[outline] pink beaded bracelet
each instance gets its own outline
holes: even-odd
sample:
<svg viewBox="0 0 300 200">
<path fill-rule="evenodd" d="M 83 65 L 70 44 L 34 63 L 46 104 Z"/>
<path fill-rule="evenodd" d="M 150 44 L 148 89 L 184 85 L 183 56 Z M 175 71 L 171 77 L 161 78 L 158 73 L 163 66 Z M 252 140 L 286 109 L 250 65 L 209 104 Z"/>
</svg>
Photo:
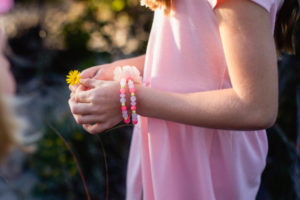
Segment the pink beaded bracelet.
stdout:
<svg viewBox="0 0 300 200">
<path fill-rule="evenodd" d="M 128 80 L 129 91 L 131 95 L 130 100 L 131 100 L 131 104 L 132 118 L 132 122 L 133 124 L 137 124 L 138 122 L 136 111 L 136 102 L 135 89 L 133 80 L 130 77 Z"/>
<path fill-rule="evenodd" d="M 117 67 L 114 71 L 114 80 L 116 81 L 120 81 L 121 88 L 120 91 L 120 98 L 122 114 L 125 123 L 129 123 L 130 119 L 127 111 L 126 102 L 126 84 L 128 83 L 130 95 L 131 106 L 132 118 L 132 122 L 133 124 L 137 124 L 138 122 L 136 110 L 136 100 L 134 83 L 140 83 L 142 82 L 142 78 L 140 75 L 140 73 L 136 67 L 132 66 L 124 66 L 121 68 L 122 67 Z"/>
<path fill-rule="evenodd" d="M 130 121 L 127 110 L 126 103 L 126 79 L 124 78 L 122 78 L 120 82 L 120 87 L 121 85 L 120 91 L 120 95 L 121 109 L 124 122 L 124 123 L 128 124 Z"/>
</svg>

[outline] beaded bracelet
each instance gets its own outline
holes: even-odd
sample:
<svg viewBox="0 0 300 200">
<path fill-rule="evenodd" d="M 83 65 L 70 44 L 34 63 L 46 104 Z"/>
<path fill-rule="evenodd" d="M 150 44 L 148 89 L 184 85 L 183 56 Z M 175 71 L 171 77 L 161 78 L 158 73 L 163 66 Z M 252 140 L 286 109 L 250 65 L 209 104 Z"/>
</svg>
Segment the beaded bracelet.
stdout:
<svg viewBox="0 0 300 200">
<path fill-rule="evenodd" d="M 140 73 L 136 67 L 132 66 L 124 66 L 121 68 L 122 67 L 117 67 L 114 71 L 114 80 L 116 81 L 120 81 L 121 88 L 120 91 L 120 98 L 122 114 L 125 123 L 129 123 L 130 119 L 127 111 L 126 102 L 126 84 L 128 83 L 130 95 L 131 106 L 132 118 L 132 122 L 133 124 L 137 124 L 138 122 L 136 110 L 136 100 L 134 83 L 140 83 L 142 82 L 142 78 L 140 75 Z"/>
<path fill-rule="evenodd" d="M 126 103 L 126 79 L 124 78 L 122 78 L 120 82 L 120 87 L 121 85 L 120 92 L 120 98 L 121 106 L 122 114 L 124 121 L 124 123 L 128 124 L 130 121 L 127 110 Z"/>
<path fill-rule="evenodd" d="M 138 122 L 136 111 L 136 98 L 135 94 L 134 81 L 133 83 L 132 79 L 129 78 L 128 81 L 129 91 L 131 95 L 130 100 L 131 100 L 131 104 L 132 118 L 132 122 L 133 124 L 137 124 Z"/>
</svg>

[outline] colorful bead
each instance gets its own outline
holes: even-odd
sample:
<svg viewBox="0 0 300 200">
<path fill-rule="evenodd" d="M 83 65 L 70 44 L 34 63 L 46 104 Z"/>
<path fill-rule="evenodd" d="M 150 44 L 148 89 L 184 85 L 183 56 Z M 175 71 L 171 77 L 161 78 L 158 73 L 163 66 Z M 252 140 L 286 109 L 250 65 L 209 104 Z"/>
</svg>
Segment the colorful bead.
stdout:
<svg viewBox="0 0 300 200">
<path fill-rule="evenodd" d="M 121 86 L 125 86 L 126 84 L 126 79 L 122 79 L 120 82 Z"/>
<path fill-rule="evenodd" d="M 130 118 L 127 111 L 126 102 L 126 83 L 128 83 L 128 84 L 130 95 L 132 117 L 132 122 L 133 124 L 137 124 L 138 122 L 136 110 L 136 100 L 134 84 L 133 80 L 130 78 L 127 79 L 127 80 L 123 78 L 120 82 L 120 98 L 122 115 L 124 123 L 128 123 L 127 124 L 130 122 Z"/>
<path fill-rule="evenodd" d="M 122 115 L 125 120 L 128 119 L 128 113 L 123 113 Z"/>
<path fill-rule="evenodd" d="M 131 98 L 131 101 L 136 101 L 136 97 L 135 96 L 131 96 L 130 100 Z"/>
<path fill-rule="evenodd" d="M 126 93 L 125 95 L 126 91 L 126 79 L 121 79 L 120 84 L 121 88 L 120 89 L 120 97 L 121 107 L 122 115 L 124 122 L 128 124 L 130 120 L 128 114 L 126 106 Z"/>
<path fill-rule="evenodd" d="M 126 101 L 126 99 L 122 97 L 120 100 L 121 103 L 125 103 Z"/>
<path fill-rule="evenodd" d="M 121 88 L 120 91 L 121 94 L 125 94 L 126 91 L 125 88 Z"/>
<path fill-rule="evenodd" d="M 132 122 L 133 124 L 137 124 L 138 122 L 136 111 L 136 98 L 135 93 L 134 82 L 130 79 L 129 78 L 128 83 L 129 91 L 131 95 L 130 100 L 131 100 L 131 104 L 132 118 Z"/>
</svg>

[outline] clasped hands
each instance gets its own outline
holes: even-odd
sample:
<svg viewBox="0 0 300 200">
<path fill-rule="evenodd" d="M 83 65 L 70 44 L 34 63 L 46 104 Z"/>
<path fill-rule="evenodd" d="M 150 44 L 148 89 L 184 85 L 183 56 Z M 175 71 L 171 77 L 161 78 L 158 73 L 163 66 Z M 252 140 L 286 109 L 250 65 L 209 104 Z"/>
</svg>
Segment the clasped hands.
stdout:
<svg viewBox="0 0 300 200">
<path fill-rule="evenodd" d="M 81 74 L 81 79 L 80 84 L 71 86 L 69 88 L 71 92 L 69 101 L 68 102 L 72 113 L 75 120 L 78 124 L 82 124 L 83 128 L 88 132 L 92 134 L 96 134 L 106 130 L 114 126 L 119 123 L 122 119 L 120 108 L 120 98 L 119 93 L 120 87 L 120 83 L 116 81 L 113 81 L 113 71 L 114 67 L 110 64 L 98 66 L 86 69 Z"/>
</svg>

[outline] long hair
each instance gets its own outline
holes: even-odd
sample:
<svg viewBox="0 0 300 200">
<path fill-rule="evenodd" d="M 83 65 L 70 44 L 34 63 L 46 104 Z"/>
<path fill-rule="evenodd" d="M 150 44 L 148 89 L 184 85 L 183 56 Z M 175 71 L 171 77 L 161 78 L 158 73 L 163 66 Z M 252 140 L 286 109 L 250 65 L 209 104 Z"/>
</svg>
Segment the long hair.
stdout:
<svg viewBox="0 0 300 200">
<path fill-rule="evenodd" d="M 17 143 L 16 134 L 16 133 L 19 128 L 15 120 L 15 118 L 9 104 L 3 96 L 3 94 L 0 94 L 0 163 Z"/>
<path fill-rule="evenodd" d="M 282 6 L 277 15 L 277 16 L 274 33 L 275 42 L 277 47 L 277 50 L 280 52 L 284 51 L 288 53 L 294 53 L 293 36 L 293 32 L 296 24 L 299 17 L 299 5 L 298 0 L 285 0 Z M 147 5 L 150 9 L 154 10 L 157 8 L 163 8 L 166 14 L 168 14 L 172 8 L 172 4 L 177 0 L 142 0 L 143 3 Z"/>
<path fill-rule="evenodd" d="M 170 12 L 172 8 L 173 1 L 176 1 L 174 0 L 141 0 L 142 4 L 144 4 L 152 10 L 154 10 L 158 8 L 163 8 L 164 12 L 168 15 Z"/>
<path fill-rule="evenodd" d="M 279 51 L 285 51 L 289 53 L 294 53 L 295 48 L 293 44 L 294 43 L 293 34 L 295 26 L 299 18 L 299 5 L 298 0 L 285 0 L 283 5 L 279 12 L 278 11 L 277 17 L 274 34 L 274 36 L 278 52 Z"/>
</svg>

